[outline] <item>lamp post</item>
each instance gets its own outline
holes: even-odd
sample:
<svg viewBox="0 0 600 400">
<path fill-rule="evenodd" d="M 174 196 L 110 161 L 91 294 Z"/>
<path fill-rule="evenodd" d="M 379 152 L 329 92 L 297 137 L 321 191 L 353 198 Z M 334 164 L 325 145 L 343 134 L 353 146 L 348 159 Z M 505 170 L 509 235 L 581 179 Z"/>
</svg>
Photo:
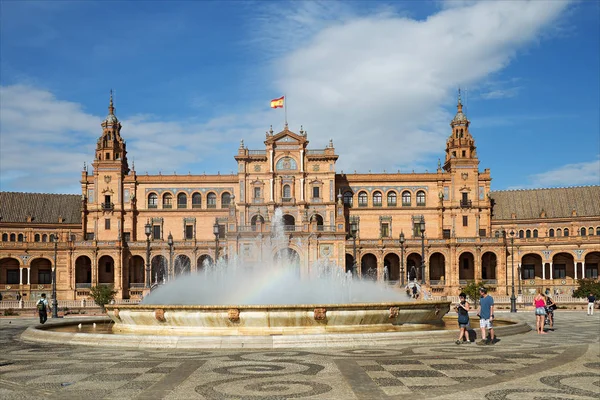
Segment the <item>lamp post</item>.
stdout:
<svg viewBox="0 0 600 400">
<path fill-rule="evenodd" d="M 356 239 L 358 228 L 356 221 L 357 220 L 352 220 L 350 224 L 350 232 L 353 239 L 353 256 L 352 275 L 355 279 L 356 278 L 358 277 L 357 272 L 356 249 Z"/>
<path fill-rule="evenodd" d="M 511 295 L 510 299 L 511 305 L 511 312 L 517 312 L 516 305 L 515 289 L 514 278 L 514 236 L 515 232 L 512 230 L 510 231 L 511 241 L 511 262 L 512 274 Z"/>
<path fill-rule="evenodd" d="M 405 237 L 402 231 L 399 237 L 399 239 L 401 250 L 401 264 L 400 268 L 401 278 L 401 284 L 403 288 L 405 284 L 404 275 L 404 249 Z"/>
<path fill-rule="evenodd" d="M 56 288 L 56 279 L 57 257 L 58 233 L 53 234 L 54 250 L 54 267 L 52 277 L 52 296 L 53 300 L 52 305 L 52 318 L 58 318 L 58 306 Z"/>
<path fill-rule="evenodd" d="M 520 262 L 517 267 L 518 273 L 518 295 L 520 296 L 522 295 L 521 284 L 522 277 L 521 272 L 521 267 Z"/>
<path fill-rule="evenodd" d="M 216 264 L 219 256 L 218 251 L 219 253 L 219 225 L 217 219 L 215 219 L 215 222 L 213 226 L 213 233 L 215 236 L 215 258 L 214 262 L 216 266 Z"/>
<path fill-rule="evenodd" d="M 421 284 L 425 283 L 424 277 L 425 267 L 425 260 L 424 247 L 424 243 L 425 223 L 424 216 L 422 216 L 420 221 L 420 225 L 422 244 L 422 249 L 421 276 Z"/>
<path fill-rule="evenodd" d="M 168 238 L 167 242 L 169 247 L 169 263 L 168 280 L 170 280 L 173 276 L 173 238 L 171 232 L 169 232 Z"/>
<path fill-rule="evenodd" d="M 145 225 L 145 234 L 147 238 L 146 243 L 146 261 L 145 288 L 148 289 L 150 288 L 150 282 L 151 278 L 150 273 L 150 241 L 151 229 L 152 227 L 148 219 L 146 224 Z"/>
</svg>

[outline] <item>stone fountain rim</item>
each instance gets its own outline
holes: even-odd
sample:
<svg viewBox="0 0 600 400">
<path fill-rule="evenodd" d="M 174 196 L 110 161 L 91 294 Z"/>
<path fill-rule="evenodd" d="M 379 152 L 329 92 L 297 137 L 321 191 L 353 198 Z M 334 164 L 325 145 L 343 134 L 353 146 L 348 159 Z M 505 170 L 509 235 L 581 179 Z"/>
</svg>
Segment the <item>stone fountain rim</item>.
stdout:
<svg viewBox="0 0 600 400">
<path fill-rule="evenodd" d="M 180 310 L 228 310 L 233 308 L 241 310 L 251 310 L 282 309 L 286 310 L 323 308 L 336 309 L 358 309 L 362 310 L 387 308 L 392 307 L 400 307 L 406 309 L 418 309 L 429 306 L 440 306 L 446 305 L 450 306 L 451 301 L 417 301 L 413 302 L 391 302 L 369 303 L 343 303 L 321 304 L 317 303 L 313 304 L 298 304 L 294 305 L 286 304 L 241 305 L 240 304 L 220 305 L 186 305 L 176 304 L 172 305 L 166 304 L 114 304 L 104 306 L 108 310 L 120 309 L 143 310 L 167 309 Z"/>
</svg>

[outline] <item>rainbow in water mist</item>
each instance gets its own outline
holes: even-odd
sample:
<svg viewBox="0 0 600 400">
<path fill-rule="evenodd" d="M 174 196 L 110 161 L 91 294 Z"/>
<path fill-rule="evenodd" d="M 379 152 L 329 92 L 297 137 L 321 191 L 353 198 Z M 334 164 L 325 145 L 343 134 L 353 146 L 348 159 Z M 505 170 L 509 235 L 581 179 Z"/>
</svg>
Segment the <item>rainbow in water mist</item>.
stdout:
<svg viewBox="0 0 600 400">
<path fill-rule="evenodd" d="M 350 272 L 345 273 L 345 268 L 325 260 L 320 260 L 310 265 L 308 271 L 301 275 L 298 259 L 291 257 L 284 250 L 288 248 L 288 238 L 283 229 L 283 216 L 281 210 L 277 209 L 273 217 L 272 236 L 255 243 L 255 250 L 270 260 L 252 265 L 244 262 L 236 256 L 227 260 L 221 259 L 215 264 L 205 263 L 201 271 L 180 276 L 155 290 L 143 299 L 142 304 L 173 305 L 283 305 L 400 302 L 411 301 L 404 292 L 370 280 L 353 279 Z"/>
</svg>

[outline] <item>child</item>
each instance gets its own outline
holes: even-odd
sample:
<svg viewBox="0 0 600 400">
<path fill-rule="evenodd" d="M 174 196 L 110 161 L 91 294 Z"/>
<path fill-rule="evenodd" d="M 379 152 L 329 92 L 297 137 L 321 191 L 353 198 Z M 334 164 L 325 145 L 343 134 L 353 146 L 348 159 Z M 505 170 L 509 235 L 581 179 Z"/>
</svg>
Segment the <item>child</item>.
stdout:
<svg viewBox="0 0 600 400">
<path fill-rule="evenodd" d="M 466 293 L 460 293 L 459 296 L 460 301 L 455 307 L 455 309 L 458 314 L 458 323 L 460 330 L 458 339 L 455 343 L 458 345 L 462 343 L 463 337 L 467 342 L 468 340 L 467 330 L 469 326 L 469 317 L 468 312 L 470 309 L 470 304 L 466 300 Z"/>
</svg>

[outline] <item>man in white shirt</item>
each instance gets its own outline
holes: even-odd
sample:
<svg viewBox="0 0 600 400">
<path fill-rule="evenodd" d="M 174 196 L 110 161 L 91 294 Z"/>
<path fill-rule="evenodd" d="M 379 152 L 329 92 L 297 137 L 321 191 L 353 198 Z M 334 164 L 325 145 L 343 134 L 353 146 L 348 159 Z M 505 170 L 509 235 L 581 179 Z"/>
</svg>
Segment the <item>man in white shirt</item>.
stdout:
<svg viewBox="0 0 600 400">
<path fill-rule="evenodd" d="M 49 309 L 49 304 L 46 298 L 46 294 L 42 293 L 40 298 L 36 304 L 38 311 L 40 322 L 40 324 L 44 324 L 47 320 L 47 312 Z"/>
</svg>

